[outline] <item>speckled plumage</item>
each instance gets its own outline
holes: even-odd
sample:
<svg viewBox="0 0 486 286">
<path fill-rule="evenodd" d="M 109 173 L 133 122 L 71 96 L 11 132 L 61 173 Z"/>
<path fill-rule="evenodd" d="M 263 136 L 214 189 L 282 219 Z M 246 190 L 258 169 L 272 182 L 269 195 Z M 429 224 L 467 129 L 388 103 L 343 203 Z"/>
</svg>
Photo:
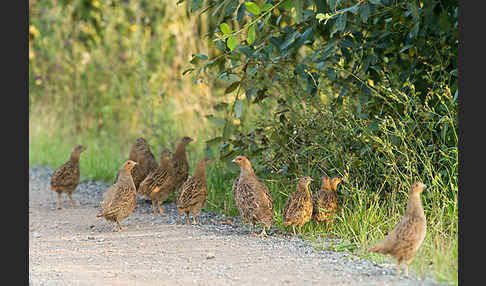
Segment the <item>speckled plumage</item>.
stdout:
<svg viewBox="0 0 486 286">
<path fill-rule="evenodd" d="M 80 153 L 84 151 L 87 148 L 79 144 L 79 146 L 75 147 L 70 156 L 70 159 L 65 163 L 57 168 L 52 175 L 50 185 L 52 191 L 57 192 L 58 200 L 57 209 L 61 209 L 60 204 L 60 199 L 61 193 L 67 193 L 73 207 L 75 204 L 72 198 L 72 194 L 76 188 L 80 181 L 80 174 L 79 161 Z"/>
<path fill-rule="evenodd" d="M 254 232 L 254 225 L 257 221 L 263 223 L 263 229 L 260 235 L 262 236 L 266 236 L 265 227 L 270 228 L 273 218 L 273 201 L 269 191 L 265 184 L 259 181 L 254 172 L 250 162 L 245 156 L 238 156 L 232 161 L 240 166 L 240 175 L 234 182 L 232 189 L 236 206 L 242 219 L 246 223 L 250 223 L 252 227 L 252 235 Z"/>
<path fill-rule="evenodd" d="M 426 233 L 426 220 L 423 209 L 420 196 L 421 193 L 426 186 L 420 182 L 413 183 L 409 192 L 409 196 L 405 213 L 398 224 L 395 227 L 386 237 L 375 245 L 370 251 L 373 252 L 385 254 L 389 254 L 397 260 L 397 274 L 400 274 L 400 266 L 402 262 L 405 262 L 405 275 L 408 276 L 408 266 L 414 257 L 416 252 L 424 240 Z"/>
<path fill-rule="evenodd" d="M 127 160 L 123 165 L 119 172 L 117 182 L 108 188 L 104 195 L 98 211 L 96 215 L 97 218 L 102 217 L 109 221 L 115 221 L 114 231 L 122 230 L 119 222 L 126 218 L 135 210 L 136 204 L 136 191 L 131 174 L 131 170 L 138 164 L 131 160 Z"/>
<path fill-rule="evenodd" d="M 172 158 L 172 163 L 174 168 L 175 176 L 174 187 L 173 192 L 178 193 L 181 186 L 187 179 L 189 175 L 189 166 L 186 153 L 186 145 L 194 140 L 188 136 L 184 136 L 177 144 L 176 149 Z"/>
<path fill-rule="evenodd" d="M 134 184 L 137 190 L 140 184 L 146 177 L 151 171 L 155 170 L 158 166 L 154 156 L 147 142 L 144 138 L 140 137 L 135 141 L 130 150 L 128 159 L 137 162 L 137 165 L 132 169 L 131 173 Z M 113 183 L 116 183 L 120 172 L 119 170 Z"/>
<path fill-rule="evenodd" d="M 174 171 L 170 157 L 170 152 L 168 149 L 164 149 L 160 155 L 159 166 L 154 170 L 148 174 L 146 178 L 142 181 L 137 190 L 138 194 L 146 197 L 152 200 L 153 212 L 155 217 L 156 213 L 155 202 L 157 201 L 159 209 L 160 214 L 164 214 L 161 204 L 169 197 L 173 190 L 174 182 Z"/>
<path fill-rule="evenodd" d="M 337 211 L 338 207 L 338 199 L 336 190 L 338 185 L 343 179 L 339 177 L 334 177 L 331 179 L 326 175 L 321 176 L 321 185 L 320 189 L 313 199 L 313 206 L 314 204 L 313 212 L 314 218 L 319 222 L 325 222 L 327 227 L 334 221 L 334 217 Z"/>
<path fill-rule="evenodd" d="M 210 162 L 210 158 L 203 158 L 199 160 L 194 172 L 194 176 L 189 177 L 182 185 L 177 199 L 177 203 L 178 213 L 186 213 L 186 223 L 189 224 L 189 214 L 193 215 L 193 224 L 197 223 L 195 217 L 198 216 L 201 210 L 204 206 L 208 196 L 206 174 L 206 165 Z"/>
<path fill-rule="evenodd" d="M 289 195 L 287 200 L 283 208 L 283 220 L 285 226 L 292 225 L 294 235 L 296 235 L 295 226 L 299 226 L 299 233 L 302 226 L 311 219 L 312 215 L 313 206 L 311 190 L 310 191 L 309 185 L 312 180 L 310 177 L 306 176 L 299 180 L 295 191 Z"/>
</svg>

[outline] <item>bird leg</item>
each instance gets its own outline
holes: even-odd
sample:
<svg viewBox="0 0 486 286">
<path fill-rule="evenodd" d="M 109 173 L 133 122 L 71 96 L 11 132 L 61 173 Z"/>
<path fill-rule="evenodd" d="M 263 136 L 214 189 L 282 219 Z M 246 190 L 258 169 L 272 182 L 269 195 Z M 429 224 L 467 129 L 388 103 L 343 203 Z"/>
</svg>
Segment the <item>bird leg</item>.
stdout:
<svg viewBox="0 0 486 286">
<path fill-rule="evenodd" d="M 155 200 L 152 200 L 153 214 L 155 217 L 156 215 L 156 213 Z"/>
<path fill-rule="evenodd" d="M 164 212 L 161 206 L 161 201 L 158 201 L 159 212 L 160 214 L 164 214 Z"/>
<path fill-rule="evenodd" d="M 296 234 L 295 229 L 295 225 L 292 225 L 294 237 Z"/>
<path fill-rule="evenodd" d="M 186 224 L 189 224 L 189 212 L 186 212 Z"/>
<path fill-rule="evenodd" d="M 115 225 L 112 231 L 115 232 L 120 231 L 121 229 L 121 227 L 117 219 L 115 217 Z"/>
<path fill-rule="evenodd" d="M 61 193 L 59 192 L 57 192 L 58 201 L 57 205 L 57 209 L 60 210 L 61 209 L 60 202 Z"/>
<path fill-rule="evenodd" d="M 265 226 L 263 226 L 262 232 L 258 235 L 263 238 L 263 237 L 267 237 L 268 236 L 265 230 Z"/>
<path fill-rule="evenodd" d="M 74 208 L 75 204 L 75 203 L 73 199 L 72 198 L 72 194 L 71 193 L 67 193 L 68 196 L 71 202 L 71 204 Z"/>
<path fill-rule="evenodd" d="M 408 264 L 409 263 L 405 262 L 405 276 L 408 276 Z"/>
<path fill-rule="evenodd" d="M 400 275 L 400 271 L 401 271 L 400 267 L 401 263 L 401 260 L 398 260 L 397 263 L 397 276 Z"/>
<path fill-rule="evenodd" d="M 192 219 L 193 217 L 193 222 L 192 223 L 193 225 L 196 224 L 195 216 L 196 217 L 193 213 Z"/>
</svg>

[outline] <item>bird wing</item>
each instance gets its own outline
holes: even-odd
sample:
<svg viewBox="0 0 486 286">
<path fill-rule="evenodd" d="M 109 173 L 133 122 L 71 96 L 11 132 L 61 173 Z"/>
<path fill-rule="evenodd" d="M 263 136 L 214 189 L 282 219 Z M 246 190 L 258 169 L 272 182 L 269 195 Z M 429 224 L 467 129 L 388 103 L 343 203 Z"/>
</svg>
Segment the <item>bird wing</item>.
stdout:
<svg viewBox="0 0 486 286">
<path fill-rule="evenodd" d="M 51 177 L 51 185 L 54 186 L 67 186 L 79 183 L 79 169 L 70 161 L 67 162 L 56 169 Z"/>
<path fill-rule="evenodd" d="M 190 177 L 189 179 L 185 181 L 181 188 L 177 201 L 178 208 L 185 208 L 196 205 L 207 198 L 207 189 L 205 185 L 194 177 Z"/>
</svg>

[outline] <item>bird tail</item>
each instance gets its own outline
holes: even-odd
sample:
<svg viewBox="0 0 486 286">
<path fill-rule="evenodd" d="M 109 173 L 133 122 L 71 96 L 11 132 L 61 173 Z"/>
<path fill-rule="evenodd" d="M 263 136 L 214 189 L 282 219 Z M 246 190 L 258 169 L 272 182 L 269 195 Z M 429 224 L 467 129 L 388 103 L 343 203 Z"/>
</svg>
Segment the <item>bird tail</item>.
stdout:
<svg viewBox="0 0 486 286">
<path fill-rule="evenodd" d="M 386 249 L 386 241 L 379 241 L 375 246 L 370 249 L 369 248 L 369 252 L 381 253 L 383 254 L 387 252 Z"/>
</svg>

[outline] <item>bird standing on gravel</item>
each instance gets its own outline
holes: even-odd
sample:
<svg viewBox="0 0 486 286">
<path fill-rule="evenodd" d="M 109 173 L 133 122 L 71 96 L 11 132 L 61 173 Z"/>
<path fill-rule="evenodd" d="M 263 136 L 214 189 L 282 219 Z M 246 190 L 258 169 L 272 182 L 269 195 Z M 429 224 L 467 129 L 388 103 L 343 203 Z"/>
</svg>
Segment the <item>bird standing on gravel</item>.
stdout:
<svg viewBox="0 0 486 286">
<path fill-rule="evenodd" d="M 240 166 L 240 175 L 234 182 L 232 190 L 237 208 L 243 221 L 251 224 L 251 231 L 254 235 L 254 226 L 255 222 L 259 222 L 263 223 L 263 229 L 260 236 L 267 236 L 265 229 L 265 227 L 270 228 L 273 217 L 273 202 L 268 189 L 264 183 L 260 182 L 256 176 L 249 160 L 244 156 L 238 156 L 232 161 Z"/>
<path fill-rule="evenodd" d="M 154 216 L 156 215 L 156 211 L 155 202 L 157 201 L 160 215 L 164 213 L 163 209 L 161 208 L 161 204 L 169 197 L 173 189 L 174 183 L 174 171 L 170 157 L 170 152 L 168 149 L 164 149 L 160 155 L 159 167 L 154 170 L 142 181 L 137 190 L 137 194 L 144 196 L 152 200 L 153 212 Z"/>
<path fill-rule="evenodd" d="M 321 176 L 321 187 L 319 191 L 315 197 L 314 195 L 313 202 L 314 206 L 313 211 L 314 216 L 317 221 L 321 222 L 325 221 L 326 225 L 326 228 L 328 228 L 330 223 L 332 223 L 338 208 L 338 204 L 337 189 L 338 184 L 342 182 L 342 177 L 334 177 L 331 179 L 326 175 Z"/>
<path fill-rule="evenodd" d="M 52 175 L 50 184 L 51 186 L 51 190 L 57 192 L 58 203 L 57 204 L 57 209 L 61 209 L 60 205 L 60 201 L 61 193 L 66 193 L 71 201 L 71 205 L 74 207 L 75 203 L 72 198 L 72 194 L 76 188 L 80 181 L 80 174 L 79 161 L 80 153 L 87 149 L 86 147 L 80 145 L 75 147 L 70 156 L 70 159 L 65 163 L 57 168 Z"/>
<path fill-rule="evenodd" d="M 189 172 L 189 166 L 186 153 L 186 145 L 194 140 L 188 136 L 184 136 L 179 142 L 176 147 L 176 149 L 172 158 L 172 163 L 174 168 L 175 174 L 175 179 L 173 192 L 177 194 L 179 191 L 179 189 L 186 180 L 187 180 Z"/>
<path fill-rule="evenodd" d="M 283 220 L 285 226 L 292 225 L 293 230 L 293 234 L 296 235 L 295 228 L 296 224 L 299 228 L 299 232 L 300 234 L 302 225 L 309 221 L 312 216 L 313 206 L 311 190 L 310 191 L 309 185 L 312 180 L 309 176 L 305 176 L 300 179 L 294 192 L 290 194 L 284 206 L 283 211 Z"/>
<path fill-rule="evenodd" d="M 208 158 L 203 158 L 199 160 L 194 172 L 194 176 L 188 178 L 181 187 L 181 189 L 177 198 L 177 203 L 178 213 L 186 213 L 186 223 L 189 224 L 189 214 L 192 214 L 193 220 L 193 224 L 196 224 L 196 216 L 198 217 L 201 210 L 204 206 L 208 196 L 206 174 L 206 165 L 212 161 Z"/>
<path fill-rule="evenodd" d="M 137 162 L 137 165 L 132 169 L 131 173 L 134 184 L 137 190 L 140 184 L 146 177 L 151 171 L 155 170 L 158 166 L 154 156 L 147 142 L 144 138 L 140 137 L 135 141 L 130 150 L 128 159 Z M 119 175 L 120 171 L 117 172 L 114 183 L 116 183 Z"/>
<path fill-rule="evenodd" d="M 426 233 L 426 220 L 423 209 L 420 196 L 426 185 L 420 182 L 413 183 L 409 192 L 409 197 L 405 213 L 398 224 L 395 227 L 392 232 L 388 234 L 385 238 L 376 244 L 370 251 L 373 252 L 385 254 L 389 254 L 397 260 L 398 276 L 400 273 L 400 266 L 402 262 L 405 262 L 405 275 L 408 276 L 408 265 L 414 257 L 416 252 L 424 240 Z"/>
<path fill-rule="evenodd" d="M 131 160 L 127 160 L 123 165 L 119 172 L 117 182 L 108 188 L 104 195 L 97 214 L 96 215 L 97 218 L 103 217 L 109 221 L 114 221 L 115 225 L 112 231 L 117 231 L 122 229 L 119 223 L 121 221 L 128 217 L 134 210 L 136 206 L 136 191 L 131 172 L 133 168 L 138 164 Z"/>
</svg>

